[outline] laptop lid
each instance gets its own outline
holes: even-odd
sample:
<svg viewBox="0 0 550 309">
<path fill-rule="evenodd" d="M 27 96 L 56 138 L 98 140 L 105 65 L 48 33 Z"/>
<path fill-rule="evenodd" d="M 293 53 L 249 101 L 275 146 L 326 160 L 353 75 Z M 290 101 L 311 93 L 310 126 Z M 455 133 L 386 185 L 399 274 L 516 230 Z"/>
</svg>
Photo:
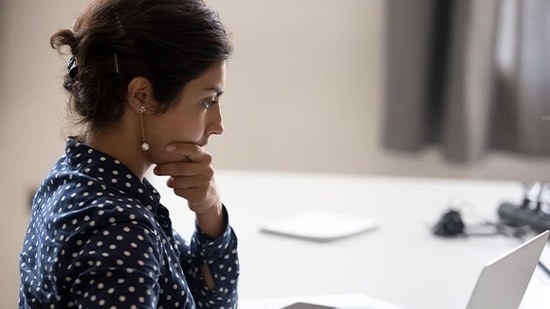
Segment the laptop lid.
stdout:
<svg viewBox="0 0 550 309">
<path fill-rule="evenodd" d="M 533 273 L 548 239 L 549 232 L 548 230 L 540 234 L 523 243 L 502 256 L 491 261 L 484 266 L 479 276 L 476 284 L 468 303 L 467 309 L 485 309 L 490 308 L 509 309 L 517 309 L 521 302 Z"/>
</svg>

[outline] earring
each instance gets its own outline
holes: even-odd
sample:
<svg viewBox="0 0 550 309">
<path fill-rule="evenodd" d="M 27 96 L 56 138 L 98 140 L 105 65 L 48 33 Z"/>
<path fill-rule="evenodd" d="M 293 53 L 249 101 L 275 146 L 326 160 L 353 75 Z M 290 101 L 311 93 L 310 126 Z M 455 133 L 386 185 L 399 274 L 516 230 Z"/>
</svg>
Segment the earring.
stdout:
<svg viewBox="0 0 550 309">
<path fill-rule="evenodd" d="M 148 143 L 145 140 L 144 124 L 143 119 L 143 114 L 145 113 L 146 107 L 145 109 L 145 104 L 142 104 L 139 109 L 140 117 L 141 130 L 142 136 L 142 140 L 141 149 L 144 151 L 148 151 L 150 147 Z"/>
</svg>

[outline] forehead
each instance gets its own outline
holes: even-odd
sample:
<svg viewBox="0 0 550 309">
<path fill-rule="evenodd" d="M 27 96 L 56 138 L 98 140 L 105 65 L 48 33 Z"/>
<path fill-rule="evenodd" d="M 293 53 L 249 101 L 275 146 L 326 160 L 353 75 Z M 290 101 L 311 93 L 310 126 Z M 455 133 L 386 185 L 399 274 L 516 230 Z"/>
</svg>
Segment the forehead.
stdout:
<svg viewBox="0 0 550 309">
<path fill-rule="evenodd" d="M 191 81 L 187 84 L 183 90 L 183 94 L 188 95 L 195 94 L 207 91 L 211 91 L 212 92 L 216 90 L 223 91 L 225 84 L 225 79 L 226 63 L 221 63 L 223 64 L 216 65 L 210 68 L 197 78 Z"/>
</svg>

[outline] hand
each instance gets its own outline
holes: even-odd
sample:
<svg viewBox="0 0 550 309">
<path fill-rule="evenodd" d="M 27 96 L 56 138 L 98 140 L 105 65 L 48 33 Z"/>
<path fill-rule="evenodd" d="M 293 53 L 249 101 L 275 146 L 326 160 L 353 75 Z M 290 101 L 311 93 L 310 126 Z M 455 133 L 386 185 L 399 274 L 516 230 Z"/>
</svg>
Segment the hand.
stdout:
<svg viewBox="0 0 550 309">
<path fill-rule="evenodd" d="M 157 165 L 154 169 L 154 173 L 159 176 L 164 175 L 170 176 L 167 182 L 168 187 L 172 188 L 176 195 L 183 197 L 187 200 L 189 208 L 196 213 L 199 225 L 204 232 L 209 235 L 214 236 L 219 233 L 222 225 L 222 218 L 221 203 L 215 181 L 211 155 L 198 145 L 191 143 L 173 143 L 167 146 L 166 151 L 170 152 L 177 155 L 181 155 L 181 160 Z"/>
</svg>

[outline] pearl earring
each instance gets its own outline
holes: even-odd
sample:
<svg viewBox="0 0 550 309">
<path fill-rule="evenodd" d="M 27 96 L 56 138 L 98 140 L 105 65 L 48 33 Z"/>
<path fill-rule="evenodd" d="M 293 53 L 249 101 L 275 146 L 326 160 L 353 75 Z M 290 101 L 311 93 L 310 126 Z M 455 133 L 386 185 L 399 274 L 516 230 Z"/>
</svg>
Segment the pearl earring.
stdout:
<svg viewBox="0 0 550 309">
<path fill-rule="evenodd" d="M 150 147 L 150 145 L 146 142 L 145 137 L 144 125 L 143 118 L 143 114 L 144 114 L 146 109 L 145 104 L 142 104 L 139 109 L 140 117 L 140 123 L 141 127 L 142 139 L 141 149 L 144 151 L 148 151 Z"/>
</svg>

